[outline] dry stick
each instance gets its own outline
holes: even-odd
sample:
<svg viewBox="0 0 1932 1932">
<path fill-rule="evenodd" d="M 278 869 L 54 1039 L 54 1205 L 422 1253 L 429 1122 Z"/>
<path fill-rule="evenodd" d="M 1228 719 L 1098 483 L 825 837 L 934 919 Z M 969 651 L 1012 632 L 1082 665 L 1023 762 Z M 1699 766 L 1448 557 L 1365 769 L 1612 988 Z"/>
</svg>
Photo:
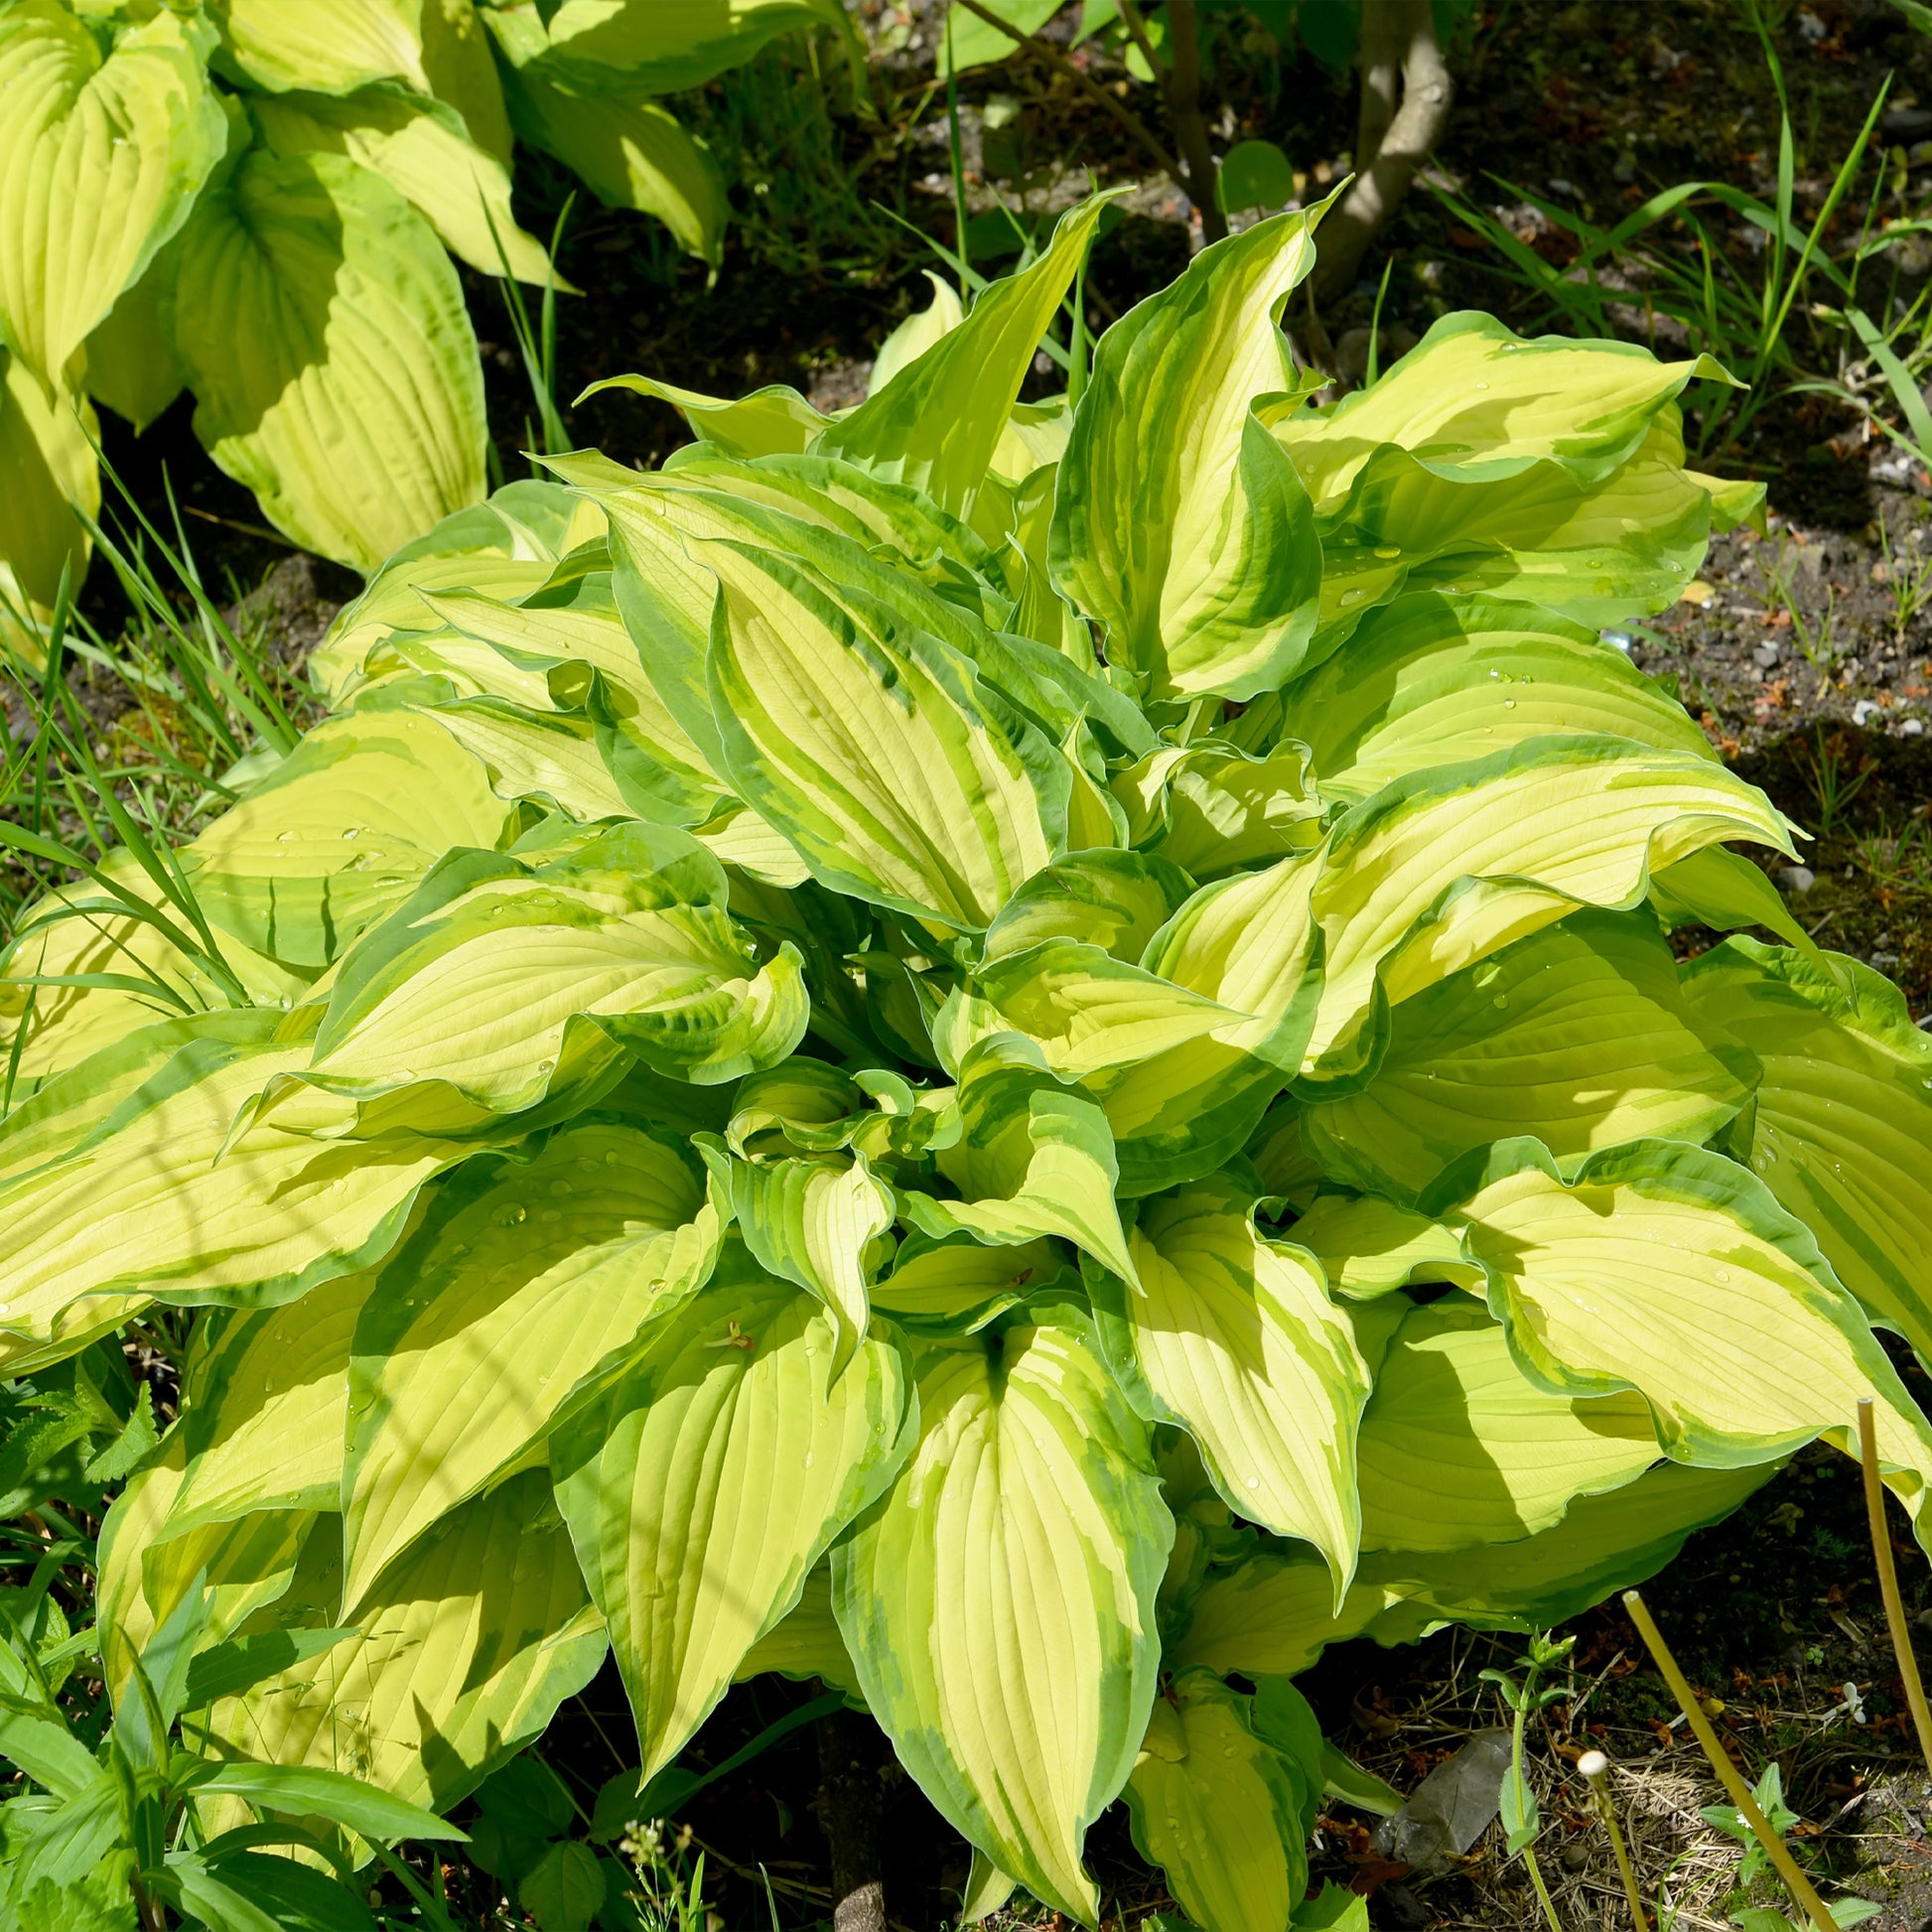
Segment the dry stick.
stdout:
<svg viewBox="0 0 1932 1932">
<path fill-rule="evenodd" d="M 1608 1758 L 1600 1749 L 1584 1753 L 1577 1767 L 1588 1783 L 1595 1808 L 1608 1834 L 1636 1932 L 1651 1932 L 1607 1786 Z"/>
<path fill-rule="evenodd" d="M 1879 1474 L 1872 1399 L 1863 1398 L 1857 1404 L 1858 1426 L 1866 1505 L 1875 1564 L 1892 1644 L 1920 1747 L 1928 1772 L 1932 1775 L 1932 1711 L 1928 1711 L 1923 1685 L 1905 1619 L 1885 1514 L 1884 1495 Z"/>
<path fill-rule="evenodd" d="M 1018 43 L 1021 48 L 1041 63 L 1066 77 L 1095 100 L 1146 150 L 1157 165 L 1184 190 L 1187 182 L 1180 162 L 1160 144 L 1145 123 L 1104 87 L 1078 69 L 1052 46 L 1015 26 L 979 0 L 958 0 L 958 4 Z"/>
<path fill-rule="evenodd" d="M 1691 1687 L 1637 1590 L 1623 1591 L 1622 1600 L 1657 1665 L 1669 1685 L 1720 1781 L 1804 1912 L 1808 1913 L 1820 1932 L 1840 1932 L 1837 1922 L 1762 1812 L 1711 1726 Z"/>
</svg>

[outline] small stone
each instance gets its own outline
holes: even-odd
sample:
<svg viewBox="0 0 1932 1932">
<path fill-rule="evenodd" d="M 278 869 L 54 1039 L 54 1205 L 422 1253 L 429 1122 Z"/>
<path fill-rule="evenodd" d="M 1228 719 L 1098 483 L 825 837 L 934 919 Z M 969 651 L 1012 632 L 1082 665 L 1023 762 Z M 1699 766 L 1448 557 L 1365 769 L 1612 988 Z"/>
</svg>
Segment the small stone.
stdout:
<svg viewBox="0 0 1932 1932">
<path fill-rule="evenodd" d="M 1881 708 L 1875 700 L 1868 698 L 1861 698 L 1854 703 L 1852 714 L 1852 722 L 1855 728 L 1863 729 Z"/>
<path fill-rule="evenodd" d="M 1800 865 L 1783 867 L 1776 876 L 1776 882 L 1780 890 L 1793 897 L 1801 896 L 1811 891 L 1816 885 L 1816 875 L 1810 868 Z"/>
<path fill-rule="evenodd" d="M 1922 736 L 1925 730 L 1924 720 L 1913 717 L 1903 720 L 1898 727 L 1898 731 L 1902 736 Z"/>
<path fill-rule="evenodd" d="M 1780 662 L 1781 653 L 1779 645 L 1773 641 L 1768 641 L 1758 645 L 1753 652 L 1753 660 L 1759 669 L 1769 671 Z"/>
<path fill-rule="evenodd" d="M 1894 952 L 1879 950 L 1869 954 L 1867 962 L 1872 969 L 1888 976 L 1895 974 L 1901 962 L 1900 955 Z"/>
</svg>

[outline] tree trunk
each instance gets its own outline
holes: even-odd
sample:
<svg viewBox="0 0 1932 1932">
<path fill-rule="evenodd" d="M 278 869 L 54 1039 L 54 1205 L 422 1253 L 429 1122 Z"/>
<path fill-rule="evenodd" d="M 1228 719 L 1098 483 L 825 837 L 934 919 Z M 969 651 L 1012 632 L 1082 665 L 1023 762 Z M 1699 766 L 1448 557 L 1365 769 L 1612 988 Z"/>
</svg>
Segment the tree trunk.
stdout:
<svg viewBox="0 0 1932 1932">
<path fill-rule="evenodd" d="M 832 1859 L 835 1932 L 888 1932 L 883 1881 L 883 1788 L 876 1726 L 855 1714 L 839 1710 L 816 1722 L 821 1777 L 815 1807 Z"/>
<path fill-rule="evenodd" d="M 1317 302 L 1330 302 L 1353 285 L 1367 246 L 1392 213 L 1447 125 L 1452 96 L 1451 80 L 1435 33 L 1431 0 L 1364 0 L 1361 45 L 1361 86 L 1355 178 L 1342 200 L 1319 227 L 1313 293 Z M 1397 71 L 1401 79 L 1401 104 L 1395 102 Z"/>
<path fill-rule="evenodd" d="M 1170 11 L 1173 64 L 1162 77 L 1175 142 L 1185 173 L 1186 192 L 1201 217 L 1203 241 L 1209 244 L 1226 236 L 1228 230 L 1217 193 L 1217 177 L 1199 101 L 1200 66 L 1195 0 L 1172 0 Z"/>
</svg>

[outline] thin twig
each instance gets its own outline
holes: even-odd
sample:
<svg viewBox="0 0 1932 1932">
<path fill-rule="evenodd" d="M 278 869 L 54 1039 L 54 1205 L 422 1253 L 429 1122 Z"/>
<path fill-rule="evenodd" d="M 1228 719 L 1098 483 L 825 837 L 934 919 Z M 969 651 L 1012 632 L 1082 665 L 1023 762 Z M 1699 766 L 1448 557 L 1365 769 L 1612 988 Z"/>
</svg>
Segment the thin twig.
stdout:
<svg viewBox="0 0 1932 1932">
<path fill-rule="evenodd" d="M 1884 1493 L 1879 1474 L 1872 1399 L 1863 1398 L 1856 1405 L 1865 1500 L 1875 1564 L 1890 1636 L 1916 1734 L 1928 1771 L 1932 1775 L 1932 1711 L 1928 1711 L 1922 1680 L 1906 1622 L 1885 1514 Z"/>
<path fill-rule="evenodd" d="M 1180 162 L 1166 150 L 1142 120 L 1113 95 L 1048 43 L 1018 28 L 978 0 L 957 0 L 958 4 L 1017 42 L 1024 51 L 1064 76 L 1101 105 L 1144 148 L 1150 156 L 1184 191 L 1188 185 Z"/>
<path fill-rule="evenodd" d="M 1622 1601 L 1670 1687 L 1715 1773 L 1803 1911 L 1809 1914 L 1820 1932 L 1840 1932 L 1837 1922 L 1779 1836 L 1770 1825 L 1711 1725 L 1689 1684 L 1637 1589 L 1623 1591 Z"/>
</svg>

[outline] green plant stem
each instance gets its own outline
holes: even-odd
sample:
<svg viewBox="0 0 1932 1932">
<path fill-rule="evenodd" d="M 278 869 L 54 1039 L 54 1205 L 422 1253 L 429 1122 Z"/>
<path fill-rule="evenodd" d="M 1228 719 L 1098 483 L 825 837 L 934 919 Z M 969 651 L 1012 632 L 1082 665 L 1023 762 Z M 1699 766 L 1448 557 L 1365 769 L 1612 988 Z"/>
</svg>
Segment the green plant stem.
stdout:
<svg viewBox="0 0 1932 1932">
<path fill-rule="evenodd" d="M 1526 1674 L 1521 1701 L 1516 1705 L 1512 1732 L 1511 1774 L 1516 1783 L 1519 1807 L 1529 1790 L 1524 1765 L 1524 1738 L 1531 1691 L 1534 1687 L 1535 1675 L 1533 1670 Z M 1533 1842 L 1522 1845 L 1521 1854 L 1551 1932 L 1564 1932 L 1537 1859 Z"/>
<path fill-rule="evenodd" d="M 1803 1912 L 1809 1913 L 1819 1932 L 1841 1932 L 1836 1921 L 1782 1840 L 1767 1821 L 1749 1789 L 1717 1736 L 1681 1669 L 1637 1590 L 1623 1591 L 1622 1600 L 1659 1669 L 1669 1685 L 1721 1784 L 1761 1845 Z"/>
<path fill-rule="evenodd" d="M 946 100 L 947 104 L 949 161 L 953 191 L 959 282 L 958 295 L 963 308 L 972 300 L 967 281 L 970 271 L 968 217 L 963 161 L 963 149 L 957 87 L 957 73 L 952 52 L 952 13 L 949 6 L 947 16 Z"/>
<path fill-rule="evenodd" d="M 1864 1397 L 1857 1405 L 1858 1427 L 1864 1491 L 1873 1553 L 1891 1640 L 1921 1753 L 1932 1776 L 1932 1711 L 1928 1711 L 1922 1680 L 1906 1623 L 1885 1515 L 1884 1495 L 1879 1472 L 1872 1400 Z"/>
<path fill-rule="evenodd" d="M 1161 78 L 1174 135 L 1187 171 L 1187 190 L 1201 220 L 1203 241 L 1209 244 L 1225 237 L 1229 229 L 1217 190 L 1217 179 L 1199 99 L 1200 79 L 1199 44 L 1195 0 L 1171 0 L 1169 15 L 1173 51 L 1173 61 Z"/>
<path fill-rule="evenodd" d="M 1634 1932 L 1651 1932 L 1608 1786 L 1608 1760 L 1601 1752 L 1586 1753 L 1580 1766 L 1591 1792 L 1592 1805 L 1609 1838 L 1620 1879 L 1631 1914 Z"/>
</svg>

